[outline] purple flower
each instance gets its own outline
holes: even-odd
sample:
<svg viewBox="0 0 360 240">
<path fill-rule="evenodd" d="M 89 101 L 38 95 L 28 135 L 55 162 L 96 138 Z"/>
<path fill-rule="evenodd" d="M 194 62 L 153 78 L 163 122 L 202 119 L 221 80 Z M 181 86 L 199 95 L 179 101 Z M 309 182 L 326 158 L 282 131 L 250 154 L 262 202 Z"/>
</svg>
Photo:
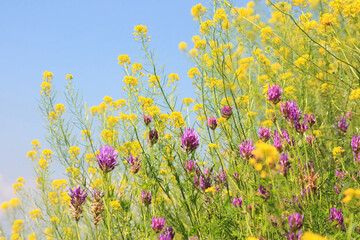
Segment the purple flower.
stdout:
<svg viewBox="0 0 360 240">
<path fill-rule="evenodd" d="M 335 222 L 337 222 L 337 226 L 340 226 L 344 232 L 345 231 L 346 231 L 344 224 L 344 219 L 342 214 L 342 210 L 341 208 L 338 210 L 334 207 L 330 209 L 330 217 L 328 218 L 330 223 Z"/>
<path fill-rule="evenodd" d="M 298 121 L 294 122 L 295 128 L 297 132 L 302 134 L 306 131 L 308 130 L 309 126 L 305 123 L 308 123 L 304 120 L 302 124 Z"/>
<path fill-rule="evenodd" d="M 236 181 L 240 181 L 240 175 L 237 173 L 235 173 L 232 175 L 233 177 Z"/>
<path fill-rule="evenodd" d="M 69 189 L 70 193 L 68 193 L 71 199 L 70 210 L 72 211 L 70 211 L 73 217 L 77 222 L 80 220 L 82 212 L 83 212 L 83 207 L 82 205 L 84 204 L 88 193 L 85 190 L 85 189 L 81 191 L 81 186 L 76 186 L 78 187 L 71 188 Z"/>
<path fill-rule="evenodd" d="M 81 191 L 81 187 L 79 184 L 78 186 L 73 188 L 69 188 L 70 193 L 69 194 L 69 195 L 71 199 L 71 205 L 76 206 L 74 205 L 78 204 L 82 205 L 85 201 L 88 193 L 85 190 L 85 189 Z"/>
<path fill-rule="evenodd" d="M 152 121 L 153 117 L 151 116 L 150 116 L 143 114 L 143 120 L 146 126 L 150 124 Z"/>
<path fill-rule="evenodd" d="M 117 152 L 113 147 L 106 145 L 108 146 L 100 147 L 100 153 L 96 156 L 98 164 L 101 170 L 105 173 L 107 173 L 111 171 L 118 165 L 116 162 L 117 156 L 118 158 Z"/>
<path fill-rule="evenodd" d="M 301 230 L 296 233 L 296 234 L 292 232 L 289 232 L 288 235 L 284 234 L 283 234 L 287 240 L 301 240 L 301 237 L 303 233 Z"/>
<path fill-rule="evenodd" d="M 303 225 L 304 214 L 302 215 L 299 213 L 294 213 L 289 215 L 288 214 L 289 231 L 293 233 L 294 233 L 299 230 L 300 230 Z"/>
<path fill-rule="evenodd" d="M 211 117 L 207 120 L 209 128 L 213 130 L 215 130 L 218 124 L 217 119 L 215 117 Z"/>
<path fill-rule="evenodd" d="M 263 142 L 267 142 L 271 137 L 271 130 L 267 128 L 263 127 L 262 126 L 259 130 L 259 137 Z"/>
<path fill-rule="evenodd" d="M 258 192 L 259 196 L 264 199 L 266 200 L 270 197 L 270 193 L 264 186 L 260 185 L 259 184 Z"/>
<path fill-rule="evenodd" d="M 282 140 L 280 135 L 278 131 L 275 130 L 273 135 L 274 147 L 277 148 L 278 151 L 281 152 L 282 152 L 283 147 L 282 144 Z"/>
<path fill-rule="evenodd" d="M 288 173 L 290 168 L 290 164 L 288 156 L 284 151 L 282 154 L 281 152 L 280 159 L 279 163 L 281 167 L 280 173 L 286 177 Z"/>
<path fill-rule="evenodd" d="M 199 144 L 199 138 L 194 129 L 189 128 L 185 128 L 183 133 L 181 137 L 182 146 L 181 146 L 186 153 L 186 154 L 190 154 L 198 148 Z"/>
<path fill-rule="evenodd" d="M 294 101 L 287 101 L 285 104 L 281 103 L 281 105 L 280 109 L 283 116 L 286 119 L 290 122 L 294 122 L 293 123 L 297 121 L 301 118 L 301 113 L 302 113 L 298 108 L 297 103 Z"/>
<path fill-rule="evenodd" d="M 203 191 L 204 191 L 209 188 L 211 187 L 211 182 L 212 184 L 211 177 L 212 176 L 200 176 L 200 186 Z"/>
<path fill-rule="evenodd" d="M 342 117 L 338 118 L 338 122 L 334 125 L 336 133 L 340 136 L 345 136 L 345 134 L 347 131 L 348 127 L 350 123 L 347 122 L 346 118 L 341 116 Z"/>
<path fill-rule="evenodd" d="M 192 172 L 196 169 L 196 166 L 197 162 L 192 160 L 187 160 L 189 161 L 185 161 L 184 166 L 185 170 L 190 174 Z"/>
<path fill-rule="evenodd" d="M 145 206 L 149 206 L 151 204 L 152 200 L 152 196 L 151 191 L 142 191 L 141 194 L 140 198 L 143 203 Z"/>
<path fill-rule="evenodd" d="M 149 131 L 148 142 L 149 143 L 151 147 L 155 144 L 156 144 L 159 138 L 159 135 L 156 129 L 151 130 Z"/>
<path fill-rule="evenodd" d="M 198 237 L 196 236 L 192 236 L 194 237 L 189 237 L 188 240 L 198 240 Z"/>
<path fill-rule="evenodd" d="M 130 154 L 129 158 L 124 158 L 128 163 L 131 167 L 131 170 L 133 174 L 135 174 L 140 170 L 141 166 L 141 161 L 138 160 L 139 157 L 134 158 L 131 153 Z"/>
<path fill-rule="evenodd" d="M 158 218 L 152 217 L 152 222 L 151 226 L 153 230 L 157 233 L 159 233 L 164 227 L 165 222 L 165 218 Z"/>
<path fill-rule="evenodd" d="M 226 106 L 225 106 L 221 109 L 222 117 L 223 117 L 227 119 L 229 119 L 232 115 L 233 114 L 232 111 L 232 107 Z"/>
<path fill-rule="evenodd" d="M 92 193 L 92 197 L 95 198 L 97 196 L 99 196 L 101 199 L 104 195 L 104 192 L 101 192 L 95 188 L 94 188 Z"/>
<path fill-rule="evenodd" d="M 305 119 L 304 121 L 308 123 L 310 126 L 311 127 L 315 124 L 316 120 L 314 114 L 311 114 L 307 115 L 309 114 L 304 114 L 304 119 Z"/>
<path fill-rule="evenodd" d="M 316 140 L 314 136 L 313 135 L 309 135 L 309 137 L 308 135 L 306 139 L 308 143 L 310 145 L 311 145 L 315 144 Z"/>
<path fill-rule="evenodd" d="M 288 144 L 288 145 L 293 146 L 295 146 L 295 140 L 293 139 L 291 140 L 290 136 L 286 129 L 283 129 L 282 131 L 282 135 L 283 139 L 285 139 Z"/>
<path fill-rule="evenodd" d="M 338 193 L 336 194 L 340 194 L 341 193 L 341 189 L 344 187 L 344 183 L 343 181 L 345 178 L 348 172 L 344 170 L 341 172 L 335 169 L 335 178 L 337 181 L 334 186 L 335 190 Z"/>
<path fill-rule="evenodd" d="M 174 238 L 175 234 L 175 233 L 172 227 L 165 227 L 165 231 L 162 233 L 160 235 L 158 239 L 161 240 L 172 240 Z"/>
<path fill-rule="evenodd" d="M 215 178 L 214 176 L 214 179 L 218 185 L 223 186 L 221 185 L 226 185 L 227 183 L 226 173 L 223 169 L 222 171 L 219 171 L 221 172 L 217 174 Z"/>
<path fill-rule="evenodd" d="M 241 145 L 239 145 L 240 156 L 244 159 L 248 161 L 252 156 L 252 151 L 256 148 L 253 145 L 253 144 L 252 140 L 246 140 L 242 142 Z"/>
<path fill-rule="evenodd" d="M 231 199 L 231 201 L 235 208 L 241 208 L 243 204 L 242 198 L 240 196 L 239 198 L 235 198 Z"/>
<path fill-rule="evenodd" d="M 274 86 L 269 85 L 268 88 L 267 94 L 268 96 L 267 100 L 273 103 L 274 104 L 276 104 L 281 101 L 281 97 L 282 89 L 277 85 L 272 85 Z"/>
<path fill-rule="evenodd" d="M 356 162 L 357 161 L 360 162 L 360 136 L 357 136 L 355 133 L 353 137 L 352 136 L 351 146 L 353 150 L 353 154 Z"/>
</svg>

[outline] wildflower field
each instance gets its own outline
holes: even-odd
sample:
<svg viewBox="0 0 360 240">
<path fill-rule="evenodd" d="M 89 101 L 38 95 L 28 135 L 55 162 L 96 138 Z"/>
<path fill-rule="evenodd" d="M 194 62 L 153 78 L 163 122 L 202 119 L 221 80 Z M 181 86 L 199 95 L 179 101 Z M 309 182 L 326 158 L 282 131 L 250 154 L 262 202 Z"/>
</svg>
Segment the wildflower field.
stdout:
<svg viewBox="0 0 360 240">
<path fill-rule="evenodd" d="M 119 67 L 123 68 L 121 100 L 106 96 L 97 106 L 88 106 L 76 86 L 76 80 L 72 75 L 60 76 L 45 70 L 39 89 L 41 110 L 47 131 L 48 150 L 36 139 L 32 141 L 26 158 L 32 162 L 37 185 L 33 190 L 26 187 L 26 180 L 20 176 L 13 187 L 17 197 L 1 204 L 1 209 L 6 215 L 12 227 L 8 232 L 0 229 L 0 240 L 83 239 L 93 240 L 108 239 L 185 239 L 189 240 L 206 239 L 287 239 L 291 240 L 336 239 L 360 239 L 360 110 L 360 0 L 327 0 L 251 1 L 244 7 L 237 7 L 240 3 L 224 0 L 213 0 L 205 4 L 196 4 L 190 11 L 199 29 L 198 33 L 186 42 L 179 42 L 179 50 L 194 63 L 186 79 L 180 79 L 177 73 L 167 72 L 166 67 L 158 64 L 151 40 L 151 26 L 138 25 L 134 27 L 134 44 L 139 46 L 142 61 L 135 61 L 136 57 L 122 53 L 118 58 Z M 187 80 L 192 82 L 193 98 L 185 98 L 177 87 Z M 56 83 L 59 78 L 66 78 L 67 84 L 64 89 Z M 60 103 L 57 98 L 63 91 L 65 102 Z M 55 178 L 54 173 L 60 171 L 62 179 Z"/>
</svg>

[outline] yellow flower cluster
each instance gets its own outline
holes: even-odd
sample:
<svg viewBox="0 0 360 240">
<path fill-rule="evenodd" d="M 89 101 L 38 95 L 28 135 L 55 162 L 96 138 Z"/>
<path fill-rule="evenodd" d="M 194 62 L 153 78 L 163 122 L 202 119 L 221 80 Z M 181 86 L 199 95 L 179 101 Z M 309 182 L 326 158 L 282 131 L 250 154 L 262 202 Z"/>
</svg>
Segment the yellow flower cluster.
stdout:
<svg viewBox="0 0 360 240">
<path fill-rule="evenodd" d="M 206 7 L 202 6 L 200 3 L 192 7 L 191 12 L 191 13 L 194 18 L 194 20 L 196 20 L 200 19 L 201 15 L 202 17 L 206 11 Z"/>
<path fill-rule="evenodd" d="M 79 154 L 80 156 L 80 148 L 77 146 L 73 146 L 69 147 L 69 149 L 68 153 L 69 153 L 71 159 L 75 159 Z"/>
<path fill-rule="evenodd" d="M 357 90 L 352 90 L 351 94 L 349 95 L 349 99 L 354 100 L 358 100 L 360 97 L 360 89 L 355 89 Z"/>
<path fill-rule="evenodd" d="M 118 132 L 115 130 L 104 129 L 100 135 L 101 138 L 102 136 L 103 141 L 108 143 L 112 143 L 113 139 L 115 139 L 115 141 L 118 137 Z"/>
<path fill-rule="evenodd" d="M 67 167 L 66 169 L 66 173 L 68 173 L 73 177 L 77 177 L 79 176 L 81 172 L 79 168 L 73 167 Z"/>
<path fill-rule="evenodd" d="M 341 147 L 335 147 L 332 152 L 333 154 L 334 159 L 339 158 L 337 157 L 341 157 L 342 153 L 346 151 Z"/>
<path fill-rule="evenodd" d="M 355 198 L 356 200 L 356 205 L 357 207 L 360 206 L 360 189 L 357 189 L 349 188 L 344 191 L 344 198 L 342 200 L 343 203 L 348 203 L 353 199 Z"/>
<path fill-rule="evenodd" d="M 30 213 L 29 211 L 30 217 L 32 220 L 36 220 L 38 218 L 42 216 L 41 210 L 39 209 L 33 209 L 35 210 L 31 210 Z"/>
<path fill-rule="evenodd" d="M 191 68 L 188 72 L 188 77 L 192 79 L 195 77 L 195 78 L 200 76 L 201 74 L 198 68 Z"/>
<path fill-rule="evenodd" d="M 12 206 L 12 208 L 16 208 L 19 204 L 20 206 L 20 200 L 17 198 L 13 198 L 8 202 L 3 202 L 0 206 L 1 209 L 3 210 L 10 209 Z"/>
<path fill-rule="evenodd" d="M 138 79 L 136 77 L 130 76 L 125 76 L 123 80 L 126 85 L 127 86 L 131 88 L 136 87 L 138 84 Z"/>
<path fill-rule="evenodd" d="M 179 77 L 178 74 L 173 73 L 169 74 L 168 78 L 169 78 L 168 84 L 169 83 L 174 83 L 175 81 L 179 81 Z"/>
<path fill-rule="evenodd" d="M 24 221 L 20 219 L 16 220 L 15 220 L 12 227 L 12 235 L 11 240 L 18 240 L 22 239 L 21 237 L 22 233 L 24 230 Z"/>
<path fill-rule="evenodd" d="M 53 73 L 46 71 L 43 73 L 44 78 L 43 76 L 43 80 L 44 80 L 41 84 L 42 91 L 40 91 L 41 95 L 45 93 L 46 96 L 50 96 L 49 95 L 51 91 L 51 81 L 53 78 Z"/>
<path fill-rule="evenodd" d="M 306 232 L 301 236 L 301 240 L 327 240 L 328 238 L 322 236 L 311 232 Z"/>
<path fill-rule="evenodd" d="M 134 31 L 133 35 L 137 37 L 141 37 L 140 38 L 146 40 L 144 41 L 148 41 L 147 31 L 148 33 L 148 31 L 146 26 L 142 25 L 138 25 L 134 27 Z M 136 42 L 138 39 L 138 38 L 135 38 Z"/>
<path fill-rule="evenodd" d="M 191 103 L 195 102 L 195 100 L 191 98 L 184 98 L 182 102 L 182 103 L 187 105 L 188 107 Z"/>
<path fill-rule="evenodd" d="M 177 112 L 175 111 L 170 114 L 171 121 L 172 119 L 171 125 L 178 128 L 182 127 L 186 125 L 185 120 L 184 120 L 181 112 Z"/>
<path fill-rule="evenodd" d="M 63 190 L 68 186 L 68 182 L 64 179 L 60 179 L 58 180 L 53 180 L 52 185 L 52 189 L 55 190 Z"/>
<path fill-rule="evenodd" d="M 178 46 L 179 50 L 183 51 L 187 49 L 188 46 L 187 46 L 186 42 L 180 42 Z"/>
<path fill-rule="evenodd" d="M 262 178 L 265 178 L 267 175 L 267 171 L 275 168 L 277 163 L 279 159 L 279 153 L 275 147 L 269 144 L 260 141 L 260 142 L 256 143 L 255 148 L 256 149 L 252 151 L 254 158 L 251 158 L 249 162 L 254 166 L 256 171 L 259 171 Z"/>
<path fill-rule="evenodd" d="M 127 55 L 119 55 L 118 58 L 118 65 L 119 63 L 122 67 L 124 64 L 131 64 L 130 59 L 131 58 Z"/>
<path fill-rule="evenodd" d="M 19 177 L 16 182 L 16 183 L 13 184 L 14 193 L 16 193 L 22 189 L 25 183 L 24 179 L 23 177 Z"/>
</svg>

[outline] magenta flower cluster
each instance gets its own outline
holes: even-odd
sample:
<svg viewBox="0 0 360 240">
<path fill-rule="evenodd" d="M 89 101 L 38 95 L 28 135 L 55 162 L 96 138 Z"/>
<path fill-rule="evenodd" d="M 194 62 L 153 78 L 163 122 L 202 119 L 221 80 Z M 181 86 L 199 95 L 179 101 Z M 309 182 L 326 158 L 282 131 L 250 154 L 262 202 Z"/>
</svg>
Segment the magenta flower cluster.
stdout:
<svg viewBox="0 0 360 240">
<path fill-rule="evenodd" d="M 186 153 L 186 154 L 190 154 L 194 152 L 199 146 L 199 138 L 197 134 L 194 129 L 190 128 L 185 128 L 183 133 L 181 137 L 181 140 L 182 146 L 181 146 Z"/>
<path fill-rule="evenodd" d="M 101 170 L 105 173 L 107 173 L 111 171 L 118 165 L 116 161 L 117 157 L 118 157 L 117 152 L 112 146 L 107 146 L 109 145 L 102 147 L 100 147 L 99 154 L 96 156 L 98 164 Z"/>
</svg>

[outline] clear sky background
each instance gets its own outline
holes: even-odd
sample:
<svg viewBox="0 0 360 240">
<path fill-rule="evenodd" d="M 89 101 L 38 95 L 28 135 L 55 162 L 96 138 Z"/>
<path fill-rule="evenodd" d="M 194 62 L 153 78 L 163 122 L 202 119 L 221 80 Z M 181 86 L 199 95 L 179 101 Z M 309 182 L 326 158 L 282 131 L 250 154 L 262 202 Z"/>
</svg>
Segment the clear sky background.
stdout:
<svg viewBox="0 0 360 240">
<path fill-rule="evenodd" d="M 152 37 L 151 43 L 158 53 L 158 59 L 160 63 L 165 64 L 167 73 L 178 73 L 183 82 L 179 89 L 184 93 L 183 97 L 189 97 L 191 84 L 186 73 L 193 65 L 178 49 L 178 43 L 182 41 L 191 42 L 191 36 L 197 33 L 198 28 L 190 13 L 191 7 L 201 1 L 187 0 L 120 0 L 116 1 L 72 0 L 51 1 L 45 0 L 28 0 L 12 1 L 0 0 L 0 161 L 0 202 L 8 200 L 12 197 L 12 185 L 18 177 L 23 176 L 27 182 L 33 182 L 33 171 L 30 163 L 26 158 L 27 151 L 31 150 L 30 142 L 34 139 L 39 139 L 43 146 L 47 147 L 44 136 L 46 134 L 38 106 L 40 86 L 42 79 L 42 74 L 45 70 L 53 72 L 54 76 L 53 82 L 61 93 L 66 82 L 65 75 L 71 73 L 74 77 L 74 84 L 81 90 L 85 100 L 90 106 L 99 104 L 104 96 L 111 96 L 115 99 L 121 98 L 122 75 L 122 67 L 116 63 L 119 54 L 127 54 L 133 58 L 142 56 L 139 44 L 134 41 L 132 34 L 134 26 L 140 24 L 148 26 L 149 33 Z"/>
</svg>

